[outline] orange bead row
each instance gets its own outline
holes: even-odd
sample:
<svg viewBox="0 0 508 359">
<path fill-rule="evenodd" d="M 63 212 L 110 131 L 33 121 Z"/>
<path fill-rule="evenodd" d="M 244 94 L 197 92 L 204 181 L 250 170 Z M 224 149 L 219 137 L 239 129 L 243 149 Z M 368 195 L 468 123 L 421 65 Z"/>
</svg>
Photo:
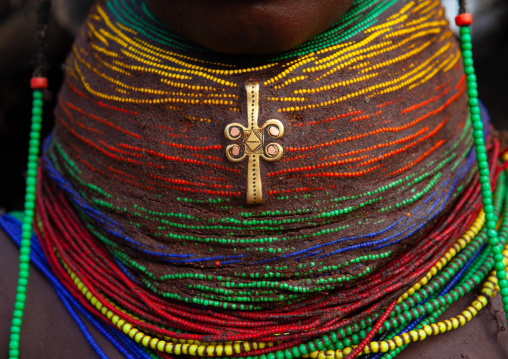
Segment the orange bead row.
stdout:
<svg viewBox="0 0 508 359">
<path fill-rule="evenodd" d="M 362 176 L 382 167 L 382 165 L 378 165 L 376 166 L 365 170 L 354 172 L 337 173 L 331 172 L 323 173 L 307 174 L 304 176 L 310 178 L 317 177 L 337 177 L 342 178 L 347 177 L 349 178 Z"/>
<path fill-rule="evenodd" d="M 390 175 L 393 175 L 398 174 L 417 164 L 427 157 L 429 155 L 438 148 L 446 141 L 442 140 L 439 140 L 433 147 L 418 158 L 414 161 L 410 162 L 409 164 L 402 168 L 396 171 L 391 173 Z"/>
<path fill-rule="evenodd" d="M 296 192 L 294 193 L 302 192 L 306 192 L 320 190 L 324 190 L 335 189 L 336 187 L 337 186 L 333 186 L 325 187 L 321 186 L 321 187 L 308 188 L 308 187 L 297 188 L 280 190 L 270 190 L 269 193 L 271 195 L 282 194 L 287 193 L 291 193 Z"/>
<path fill-rule="evenodd" d="M 160 176 L 160 175 L 149 174 L 150 177 L 156 179 L 166 182 L 174 184 L 193 186 L 200 187 L 208 187 L 216 189 L 222 189 L 223 186 L 219 184 L 207 184 L 198 182 L 194 182 L 185 180 L 169 178 Z M 228 185 L 224 185 L 225 190 L 226 189 L 232 189 L 233 187 L 234 186 Z"/>
<path fill-rule="evenodd" d="M 279 171 L 273 172 L 267 174 L 268 177 L 272 176 L 276 176 L 282 174 L 298 172 L 305 171 L 315 170 L 323 168 L 342 165 L 346 164 L 360 161 L 367 158 L 369 156 L 365 155 L 364 156 L 346 159 L 341 161 L 335 161 L 321 164 L 317 165 L 300 167 L 296 168 L 284 169 Z"/>
</svg>

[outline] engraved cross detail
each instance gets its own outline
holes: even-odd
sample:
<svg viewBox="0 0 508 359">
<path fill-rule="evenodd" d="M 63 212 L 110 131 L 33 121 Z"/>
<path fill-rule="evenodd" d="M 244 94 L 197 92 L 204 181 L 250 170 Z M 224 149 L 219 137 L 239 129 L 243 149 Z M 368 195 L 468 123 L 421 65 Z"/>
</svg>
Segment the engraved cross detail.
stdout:
<svg viewBox="0 0 508 359">
<path fill-rule="evenodd" d="M 246 196 L 247 200 L 247 204 L 261 204 L 263 200 L 262 197 L 262 181 L 260 175 L 260 162 L 261 158 L 267 161 L 275 161 L 280 159 L 283 153 L 283 148 L 277 143 L 270 142 L 271 138 L 281 138 L 284 134 L 284 126 L 279 120 L 273 119 L 268 120 L 260 127 L 258 127 L 259 99 L 259 83 L 247 82 L 245 86 L 247 94 L 247 107 L 248 123 L 246 127 L 238 123 L 233 123 L 226 126 L 224 134 L 227 139 L 235 141 L 240 140 L 235 144 L 228 145 L 226 149 L 226 157 L 233 162 L 239 162 L 248 156 L 247 192 Z"/>
</svg>

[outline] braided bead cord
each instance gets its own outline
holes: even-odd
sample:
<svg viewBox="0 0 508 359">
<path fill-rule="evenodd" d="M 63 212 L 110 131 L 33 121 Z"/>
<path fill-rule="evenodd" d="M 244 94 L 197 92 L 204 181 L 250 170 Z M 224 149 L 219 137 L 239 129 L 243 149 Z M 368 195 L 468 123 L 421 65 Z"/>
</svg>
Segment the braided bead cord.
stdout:
<svg viewBox="0 0 508 359">
<path fill-rule="evenodd" d="M 480 173 L 480 181 L 483 207 L 485 213 L 488 243 L 491 248 L 494 255 L 494 266 L 502 299 L 504 310 L 508 319 L 508 281 L 502 253 L 503 249 L 500 243 L 496 228 L 498 220 L 494 212 L 490 179 L 490 174 L 484 139 L 484 128 L 480 113 L 476 78 L 473 60 L 471 31 L 469 26 L 472 22 L 472 16 L 468 13 L 463 13 L 456 17 L 456 23 L 460 28 L 460 44 L 462 52 L 464 70 L 466 78 L 469 101 L 470 117 L 472 122 L 474 143 L 478 166 Z"/>
<path fill-rule="evenodd" d="M 35 198 L 37 178 L 37 162 L 40 144 L 40 133 L 42 124 L 43 102 L 43 88 L 47 87 L 47 81 L 41 80 L 44 78 L 34 78 L 37 80 L 32 79 L 33 96 L 31 126 L 29 141 L 27 173 L 26 182 L 24 210 L 24 215 L 22 223 L 22 229 L 19 262 L 19 274 L 15 300 L 13 316 L 10 330 L 9 353 L 9 359 L 15 359 L 19 358 L 19 353 L 20 335 L 23 316 L 26 299 L 26 292 L 29 275 L 30 249 L 35 203 Z"/>
</svg>

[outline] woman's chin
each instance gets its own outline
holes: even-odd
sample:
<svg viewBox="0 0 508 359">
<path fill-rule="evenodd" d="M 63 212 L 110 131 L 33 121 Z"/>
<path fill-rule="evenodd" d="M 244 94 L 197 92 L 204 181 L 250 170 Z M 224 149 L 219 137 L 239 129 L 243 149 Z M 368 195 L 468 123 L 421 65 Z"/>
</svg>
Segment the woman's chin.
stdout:
<svg viewBox="0 0 508 359">
<path fill-rule="evenodd" d="M 218 52 L 232 54 L 264 54 L 285 51 L 298 45 L 323 32 L 337 21 L 351 6 L 354 0 L 312 0 L 271 0 L 259 1 L 217 0 L 197 0 L 193 1 L 177 0 L 172 1 L 158 0 L 147 0 L 149 6 L 154 14 L 173 31 L 186 38 L 202 46 Z"/>
</svg>

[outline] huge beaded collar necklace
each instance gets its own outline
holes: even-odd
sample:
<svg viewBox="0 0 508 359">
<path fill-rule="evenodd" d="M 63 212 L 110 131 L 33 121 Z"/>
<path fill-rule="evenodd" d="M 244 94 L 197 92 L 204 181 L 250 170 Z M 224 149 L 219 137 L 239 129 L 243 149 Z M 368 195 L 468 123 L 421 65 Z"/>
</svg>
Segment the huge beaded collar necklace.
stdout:
<svg viewBox="0 0 508 359">
<path fill-rule="evenodd" d="M 38 167 L 43 92 L 48 83 L 39 71 L 32 80 L 34 95 L 24 216 L 0 216 L 0 225 L 20 246 L 20 271 L 10 342 L 9 358 L 19 358 L 19 342 L 30 259 L 45 272 L 99 357 L 106 357 L 74 312 L 80 311 L 127 357 L 250 357 L 258 359 L 349 358 L 368 353 L 373 358 L 392 358 L 410 343 L 465 325 L 500 291 L 508 310 L 508 282 L 505 269 L 508 252 L 503 251 L 508 233 L 506 176 L 498 139 L 488 131 L 488 118 L 478 102 L 469 28 L 472 20 L 462 4 L 459 17 L 461 53 L 437 1 L 356 0 L 348 13 L 328 31 L 289 51 L 274 55 L 232 58 L 210 52 L 171 33 L 153 16 L 142 0 L 101 0 L 95 5 L 66 63 L 66 77 L 55 114 L 57 128 L 45 144 Z M 482 294 L 458 316 L 439 322 L 437 318 L 453 303 L 482 282 Z M 110 336 L 109 327 L 119 329 Z"/>
</svg>

